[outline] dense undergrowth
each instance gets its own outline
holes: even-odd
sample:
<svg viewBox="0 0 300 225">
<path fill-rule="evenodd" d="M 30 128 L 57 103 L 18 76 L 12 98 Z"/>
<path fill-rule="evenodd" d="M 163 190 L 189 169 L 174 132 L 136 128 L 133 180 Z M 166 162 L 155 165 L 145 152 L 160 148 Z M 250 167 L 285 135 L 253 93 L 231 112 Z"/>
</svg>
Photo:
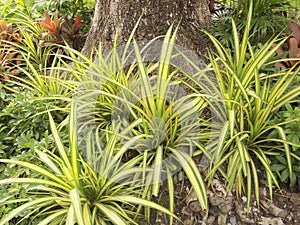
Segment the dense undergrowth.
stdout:
<svg viewBox="0 0 300 225">
<path fill-rule="evenodd" d="M 246 194 L 250 207 L 251 193 L 255 193 L 257 204 L 259 200 L 258 188 L 260 184 L 268 185 L 271 196 L 274 186 L 279 188 L 285 183 L 295 190 L 300 188 L 300 141 L 299 68 L 300 30 L 294 18 L 286 15 L 294 6 L 276 4 L 270 0 L 246 4 L 231 5 L 227 15 L 219 14 L 218 23 L 210 32 L 205 31 L 215 47 L 215 52 L 210 51 L 208 65 L 204 68 L 187 56 L 175 43 L 177 29 L 171 26 L 163 40 L 155 39 L 146 46 L 141 46 L 134 41 L 134 31 L 120 53 L 117 41 L 109 54 L 103 54 L 100 46 L 94 49 L 95 60 L 80 53 L 87 28 L 81 25 L 89 22 L 88 13 L 92 6 L 91 2 L 82 1 L 74 8 L 48 1 L 45 15 L 40 1 L 30 1 L 32 10 L 28 10 L 27 3 L 7 1 L 0 4 L 0 77 L 0 108 L 0 224 L 137 224 L 141 217 L 149 221 L 151 208 L 166 213 L 170 218 L 170 224 L 177 218 L 174 214 L 174 174 L 182 169 L 196 193 L 202 209 L 207 209 L 207 190 L 216 174 L 223 176 L 229 190 L 235 190 L 237 195 Z M 169 206 L 165 208 L 154 201 L 161 191 L 162 180 L 167 182 Z M 159 60 L 149 63 L 143 62 L 143 58 L 151 47 L 158 44 L 161 48 L 157 55 Z M 208 174 L 204 175 L 195 160 L 195 156 L 209 158 Z M 275 23 L 265 20 L 274 11 L 265 11 L 271 7 L 276 12 Z M 228 30 L 217 27 L 222 23 L 226 23 Z M 257 15 L 266 15 L 257 22 Z M 271 37 L 270 32 L 278 34 Z"/>
</svg>

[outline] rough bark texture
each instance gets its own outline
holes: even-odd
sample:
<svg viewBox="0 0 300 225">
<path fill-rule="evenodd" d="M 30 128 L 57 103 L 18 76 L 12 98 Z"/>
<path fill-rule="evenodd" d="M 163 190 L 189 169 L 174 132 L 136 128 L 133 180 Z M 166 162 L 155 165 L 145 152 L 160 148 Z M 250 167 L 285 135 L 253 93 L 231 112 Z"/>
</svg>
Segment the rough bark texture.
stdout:
<svg viewBox="0 0 300 225">
<path fill-rule="evenodd" d="M 114 37 L 116 28 L 118 27 L 118 40 L 121 44 L 127 41 L 135 25 L 139 18 L 143 12 L 143 17 L 135 34 L 135 38 L 140 41 L 145 40 L 150 40 L 155 37 L 165 34 L 171 24 L 175 25 L 180 24 L 178 33 L 176 43 L 196 52 L 200 54 L 204 52 L 207 45 L 207 40 L 201 32 L 201 30 L 209 25 L 210 19 L 210 14 L 209 7 L 206 0 L 97 0 L 96 3 L 94 16 L 91 28 L 82 52 L 88 56 L 93 46 L 97 46 L 101 42 L 106 50 L 111 46 Z"/>
</svg>

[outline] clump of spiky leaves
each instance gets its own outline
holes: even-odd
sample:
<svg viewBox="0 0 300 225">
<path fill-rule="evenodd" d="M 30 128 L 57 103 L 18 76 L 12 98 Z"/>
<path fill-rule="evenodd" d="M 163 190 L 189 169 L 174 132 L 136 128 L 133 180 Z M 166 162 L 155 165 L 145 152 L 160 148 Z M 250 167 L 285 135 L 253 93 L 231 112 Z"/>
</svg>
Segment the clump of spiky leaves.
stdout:
<svg viewBox="0 0 300 225">
<path fill-rule="evenodd" d="M 292 167 L 291 158 L 299 159 L 296 155 L 291 153 L 289 145 L 294 144 L 286 140 L 286 136 L 281 123 L 274 123 L 270 126 L 269 122 L 280 108 L 293 99 L 299 96 L 300 87 L 289 87 L 292 83 L 295 76 L 297 76 L 299 69 L 295 71 L 290 70 L 277 72 L 266 74 L 262 72 L 264 66 L 273 62 L 268 62 L 278 47 L 274 48 L 271 47 L 275 39 L 268 41 L 261 49 L 255 50 L 248 42 L 251 24 L 252 8 L 251 4 L 247 18 L 247 22 L 241 42 L 238 33 L 236 25 L 232 20 L 233 40 L 233 51 L 227 49 L 212 35 L 207 33 L 214 44 L 218 54 L 212 53 L 210 57 L 211 65 L 214 70 L 220 89 L 220 94 L 219 98 L 224 102 L 224 113 L 219 115 L 225 115 L 225 121 L 211 163 L 211 169 L 208 178 L 212 179 L 215 174 L 218 170 L 222 172 L 228 183 L 230 189 L 235 188 L 237 195 L 247 192 L 249 207 L 252 187 L 256 195 L 256 199 L 259 204 L 259 179 L 258 168 L 263 168 L 266 174 L 266 181 L 272 196 L 272 185 L 275 184 L 278 188 L 278 182 L 271 169 L 269 156 L 284 153 L 286 160 L 290 179 L 292 179 Z M 277 130 L 280 135 L 278 138 L 271 138 L 267 135 L 273 130 Z M 285 41 L 281 39 L 279 46 Z M 250 54 L 249 58 L 245 55 Z"/>
<path fill-rule="evenodd" d="M 200 126 L 206 126 L 207 121 L 201 114 L 207 105 L 203 97 L 199 95 L 194 95 L 183 91 L 184 89 L 178 77 L 179 71 L 171 68 L 172 60 L 175 56 L 173 52 L 174 43 L 176 35 L 176 30 L 172 35 L 172 25 L 166 34 L 159 50 L 160 57 L 158 61 L 150 64 L 143 62 L 144 55 L 140 50 L 138 44 L 134 42 L 134 51 L 137 70 L 135 75 L 136 80 L 130 84 L 118 94 L 118 98 L 114 105 L 114 109 L 112 117 L 113 121 L 125 140 L 141 135 L 146 135 L 146 137 L 140 139 L 132 149 L 133 153 L 143 157 L 143 161 L 140 166 L 143 168 L 153 168 L 153 172 L 148 172 L 144 171 L 145 177 L 143 178 L 147 189 L 153 196 L 158 196 L 161 183 L 165 179 L 168 185 L 170 210 L 173 210 L 174 204 L 174 193 L 173 174 L 182 168 L 185 171 L 186 175 L 195 191 L 202 208 L 207 208 L 206 188 L 198 169 L 192 157 L 197 147 L 197 143 L 199 138 Z M 149 193 L 145 192 L 145 196 Z"/>
<path fill-rule="evenodd" d="M 15 48 L 21 51 L 25 54 L 27 59 L 31 61 L 31 64 L 35 65 L 36 68 L 41 67 L 45 67 L 52 52 L 53 48 L 49 44 L 48 46 L 43 44 L 44 37 L 43 36 L 43 29 L 31 18 L 28 15 L 21 12 L 17 12 L 14 17 L 7 20 L 12 23 L 12 24 L 18 32 L 21 38 L 22 38 L 22 42 L 7 42 L 7 44 L 10 44 L 12 48 Z"/>
<path fill-rule="evenodd" d="M 76 1 L 76 4 L 70 0 L 63 1 L 49 0 L 51 1 L 45 0 L 38 0 L 40 1 L 35 1 L 29 2 L 32 4 L 26 4 L 22 6 L 30 9 L 28 13 L 26 13 L 32 16 L 30 17 L 36 18 L 40 18 L 40 15 L 44 13 L 44 10 L 48 10 L 50 14 L 54 14 L 57 10 L 59 12 L 60 16 L 64 17 L 63 18 L 71 21 L 75 19 L 77 15 L 81 15 L 81 17 L 83 28 L 85 32 L 88 32 L 91 23 L 95 2 L 94 0 L 80 0 Z"/>
<path fill-rule="evenodd" d="M 46 149 L 36 149 L 39 159 L 44 163 L 43 167 L 30 163 L 21 161 L 6 159 L 1 159 L 1 163 L 10 163 L 25 167 L 39 174 L 43 178 L 7 178 L 0 181 L 0 185 L 10 185 L 16 183 L 36 184 L 28 190 L 26 199 L 18 199 L 12 201 L 22 203 L 19 207 L 10 212 L 0 220 L 0 224 L 2 225 L 9 221 L 21 213 L 26 212 L 23 219 L 29 218 L 33 220 L 38 219 L 42 220 L 39 224 L 62 224 L 60 223 L 87 225 L 90 224 L 137 224 L 133 219 L 135 212 L 134 206 L 141 205 L 154 208 L 170 215 L 176 218 L 177 217 L 164 208 L 157 204 L 140 198 L 141 190 L 139 181 L 131 178 L 143 171 L 141 168 L 136 167 L 136 160 L 131 160 L 122 164 L 121 160 L 124 153 L 135 141 L 134 139 L 122 146 L 118 145 L 117 136 L 108 132 L 104 135 L 107 140 L 103 142 L 105 145 L 95 145 L 100 142 L 99 132 L 87 141 L 87 148 L 96 148 L 97 157 L 97 170 L 92 166 L 87 163 L 79 156 L 76 126 L 76 109 L 75 102 L 73 102 L 69 118 L 69 147 L 64 146 L 60 138 L 59 133 L 50 114 L 49 113 L 51 130 L 57 146 L 57 156 Z M 1 204 L 9 204 L 9 200 Z"/>
<path fill-rule="evenodd" d="M 192 158 L 195 150 L 199 150 L 197 146 L 199 137 L 199 130 L 201 126 L 207 126 L 207 120 L 200 115 L 207 105 L 202 96 L 184 92 L 184 85 L 180 80 L 176 69 L 171 69 L 171 61 L 178 53 L 174 54 L 173 49 L 176 31 L 172 35 L 172 26 L 165 36 L 164 41 L 152 40 L 142 47 L 136 42 L 132 42 L 132 38 L 123 46 L 117 47 L 116 42 L 113 49 L 106 55 L 99 50 L 95 62 L 74 51 L 69 51 L 82 59 L 73 61 L 75 66 L 68 66 L 69 72 L 80 74 L 80 76 L 88 78 L 82 82 L 78 89 L 77 97 L 79 102 L 78 107 L 80 127 L 79 125 L 79 133 L 84 135 L 86 130 L 91 129 L 99 130 L 104 129 L 112 129 L 118 134 L 120 139 L 125 143 L 131 139 L 143 135 L 129 149 L 126 154 L 127 158 L 143 157 L 140 166 L 144 170 L 141 180 L 145 186 L 143 197 L 151 198 L 151 194 L 158 196 L 162 181 L 168 181 L 168 186 L 170 197 L 170 211 L 174 208 L 174 185 L 173 174 L 183 168 L 196 192 L 202 207 L 206 209 L 207 203 L 205 185 L 196 164 Z M 155 49 L 156 58 L 147 59 L 147 53 Z M 197 153 L 201 154 L 202 150 Z"/>
</svg>

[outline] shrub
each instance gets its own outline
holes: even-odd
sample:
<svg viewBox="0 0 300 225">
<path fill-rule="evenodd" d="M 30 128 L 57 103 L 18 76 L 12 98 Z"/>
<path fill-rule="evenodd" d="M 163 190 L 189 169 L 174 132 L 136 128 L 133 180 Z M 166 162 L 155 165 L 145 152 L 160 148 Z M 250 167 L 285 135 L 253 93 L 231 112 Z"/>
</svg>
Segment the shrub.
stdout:
<svg viewBox="0 0 300 225">
<path fill-rule="evenodd" d="M 21 154 L 25 150 L 29 150 L 31 145 L 31 140 L 35 142 L 42 141 L 44 133 L 50 129 L 48 121 L 47 111 L 53 111 L 53 115 L 56 121 L 62 121 L 66 116 L 65 112 L 57 110 L 56 106 L 63 105 L 57 100 L 38 99 L 31 93 L 28 90 L 20 88 L 13 88 L 17 92 L 7 93 L 2 87 L 1 92 L 1 111 L 0 116 L 1 132 L 1 158 L 8 158 Z"/>
<path fill-rule="evenodd" d="M 270 49 L 273 43 L 276 39 L 266 42 L 261 49 L 255 49 L 249 44 L 248 40 L 251 24 L 252 7 L 251 5 L 247 18 L 247 22 L 241 43 L 235 21 L 231 22 L 234 36 L 233 51 L 227 49 L 212 35 L 208 34 L 217 49 L 217 54 L 211 53 L 211 65 L 217 78 L 217 82 L 220 88 L 220 100 L 224 104 L 223 109 L 218 115 L 222 115 L 219 120 L 224 122 L 223 129 L 220 135 L 217 146 L 214 150 L 212 157 L 211 170 L 208 177 L 210 181 L 218 170 L 222 173 L 228 183 L 229 190 L 235 187 L 237 195 L 247 192 L 249 207 L 252 188 L 253 187 L 256 195 L 256 199 L 259 204 L 259 179 L 258 168 L 263 168 L 266 173 L 266 181 L 272 197 L 272 187 L 273 183 L 278 187 L 278 182 L 271 168 L 270 161 L 270 155 L 283 154 L 286 159 L 289 179 L 293 180 L 292 158 L 297 161 L 300 159 L 291 153 L 289 143 L 287 140 L 286 135 L 280 123 L 269 124 L 269 122 L 278 112 L 280 108 L 290 101 L 298 97 L 300 88 L 299 86 L 290 88 L 295 78 L 299 72 L 299 69 L 293 71 L 292 69 L 285 71 L 273 72 L 266 74 L 262 72 L 267 64 L 274 63 L 269 61 L 277 49 L 276 48 Z M 272 130 L 277 130 L 280 136 L 276 138 L 267 137 Z M 286 40 L 281 40 L 280 45 Z M 248 52 L 250 58 L 246 57 Z"/>
<path fill-rule="evenodd" d="M 19 222 L 28 218 L 32 221 L 36 219 L 43 220 L 39 223 L 48 224 L 46 223 L 59 224 L 63 223 L 84 225 L 91 224 L 137 224 L 131 217 L 135 215 L 133 206 L 139 205 L 151 207 L 166 213 L 176 218 L 177 217 L 164 208 L 157 204 L 140 198 L 141 183 L 131 178 L 136 174 L 142 173 L 142 169 L 136 166 L 133 160 L 121 164 L 121 159 L 124 153 L 133 142 L 131 141 L 127 143 L 122 147 L 118 148 L 116 135 L 104 135 L 108 138 L 104 146 L 98 146 L 96 151 L 98 157 L 97 166 L 97 170 L 86 163 L 79 154 L 78 149 L 76 126 L 76 107 L 74 103 L 70 113 L 69 122 L 69 140 L 68 147 L 64 146 L 61 140 L 53 119 L 50 115 L 50 125 L 57 149 L 57 155 L 46 149 L 35 149 L 41 162 L 43 162 L 44 166 L 39 166 L 32 163 L 10 159 L 9 160 L 1 159 L 0 162 L 5 163 L 12 163 L 26 168 L 39 174 L 42 178 L 7 178 L 0 181 L 0 185 L 27 184 L 38 184 L 27 190 L 27 197 L 24 199 L 13 200 L 14 204 L 18 202 L 22 205 L 11 211 L 5 216 L 1 218 L 0 224 L 4 224 L 25 211 L 24 216 Z M 92 139 L 87 140 L 88 143 L 87 148 L 94 147 L 94 140 L 99 143 L 99 137 L 97 133 Z M 5 204 L 12 203 L 8 199 Z"/>
<path fill-rule="evenodd" d="M 253 14 L 250 27 L 249 40 L 253 46 L 259 43 L 263 43 L 267 42 L 270 38 L 282 32 L 282 30 L 287 30 L 287 24 L 288 20 L 286 16 L 287 13 L 292 10 L 292 6 L 284 1 L 268 0 L 263 1 L 259 0 L 254 0 L 252 1 L 225 1 L 225 6 L 229 5 L 229 9 L 224 11 L 214 20 L 210 31 L 224 46 L 229 47 L 233 47 L 234 44 L 233 33 L 234 32 L 231 25 L 231 20 L 234 19 L 236 23 L 237 27 L 238 33 L 242 33 L 246 26 L 247 22 L 247 18 L 246 16 L 249 10 L 251 4 L 253 4 Z"/>
<path fill-rule="evenodd" d="M 85 36 L 79 33 L 81 26 L 82 26 L 81 21 L 81 16 L 77 15 L 75 19 L 73 24 L 66 18 L 64 19 L 58 18 L 57 11 L 54 15 L 54 20 L 52 21 L 48 12 L 49 11 L 45 11 L 45 19 L 39 22 L 39 26 L 40 24 L 48 33 L 44 35 L 48 35 L 54 38 L 50 40 L 51 42 L 62 45 L 67 45 L 74 49 L 79 50 L 83 46 L 85 38 Z"/>
<path fill-rule="evenodd" d="M 84 135 L 87 129 L 104 130 L 113 130 L 118 138 L 124 143 L 141 136 L 126 152 L 127 159 L 136 160 L 140 168 L 144 169 L 142 179 L 144 187 L 142 197 L 151 199 L 151 195 L 158 196 L 162 180 L 168 181 L 169 199 L 169 209 L 173 212 L 174 204 L 174 187 L 172 175 L 178 170 L 183 169 L 196 192 L 200 203 L 203 208 L 207 208 L 207 201 L 205 184 L 193 158 L 194 154 L 203 154 L 203 150 L 198 147 L 199 129 L 208 126 L 209 122 L 202 114 L 207 104 L 204 99 L 203 95 L 194 95 L 190 93 L 186 96 L 178 94 L 180 89 L 194 90 L 190 86 L 185 84 L 177 76 L 179 71 L 172 66 L 171 59 L 181 54 L 179 51 L 173 53 L 173 49 L 176 31 L 172 35 L 172 28 L 170 28 L 160 46 L 154 45 L 156 38 L 141 48 L 133 39 L 133 34 L 125 46 L 118 48 L 116 44 L 112 50 L 106 54 L 101 53 L 101 46 L 97 54 L 95 63 L 88 58 L 73 50 L 69 49 L 73 59 L 73 65 L 66 66 L 69 73 L 83 78 L 76 95 L 78 99 L 78 112 L 80 124 L 79 133 Z M 147 52 L 151 52 L 152 43 L 155 51 L 159 50 L 159 61 L 143 62 Z M 146 209 L 145 214 L 149 215 L 150 210 Z"/>
<path fill-rule="evenodd" d="M 81 15 L 82 22 L 83 26 L 83 31 L 86 32 L 89 30 L 91 23 L 94 8 L 95 0 L 77 0 L 74 4 L 74 1 L 66 0 L 62 1 L 62 0 L 59 1 L 53 0 L 48 1 L 42 0 L 37 1 L 31 0 L 32 4 L 31 10 L 33 8 L 36 15 L 33 15 L 34 18 L 39 18 L 42 13 L 46 10 L 47 10 L 52 14 L 54 14 L 57 10 L 63 18 L 65 20 L 67 20 L 74 21 L 77 16 L 77 15 Z"/>
<path fill-rule="evenodd" d="M 54 149 L 54 144 L 52 136 L 49 133 L 50 128 L 47 113 L 48 109 L 53 112 L 53 116 L 56 121 L 61 121 L 66 117 L 66 113 L 59 111 L 53 111 L 51 110 L 56 110 L 55 105 L 60 105 L 57 100 L 41 99 L 36 98 L 34 94 L 25 89 L 19 88 L 14 88 L 15 92 L 10 93 L 6 91 L 1 86 L 0 95 L 1 112 L 0 116 L 0 159 L 7 159 L 18 160 L 26 162 L 30 162 L 36 165 L 42 165 L 36 158 L 35 147 Z M 0 217 L 2 218 L 8 213 L 18 207 L 19 203 L 13 203 L 14 200 L 28 197 L 27 193 L 35 185 L 21 184 L 14 184 L 9 187 L 1 185 L 0 201 L 4 204 L 1 207 Z M 15 178 L 27 177 L 34 178 L 39 177 L 38 174 L 15 164 L 11 165 L 0 163 L 1 172 L 0 179 L 3 179 L 8 177 Z M 12 220 L 10 224 L 16 224 L 19 219 L 24 217 L 27 212 L 19 214 L 19 218 Z M 24 224 L 29 224 L 28 220 L 24 220 Z M 12 202 L 10 203 L 6 202 L 8 199 Z M 63 129 L 61 132 L 65 133 Z"/>
</svg>

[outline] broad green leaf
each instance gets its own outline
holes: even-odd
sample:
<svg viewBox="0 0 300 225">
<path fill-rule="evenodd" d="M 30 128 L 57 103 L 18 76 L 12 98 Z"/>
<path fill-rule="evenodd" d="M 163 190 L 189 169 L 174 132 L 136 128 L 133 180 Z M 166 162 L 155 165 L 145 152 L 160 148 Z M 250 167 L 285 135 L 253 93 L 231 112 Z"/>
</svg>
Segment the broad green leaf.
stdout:
<svg viewBox="0 0 300 225">
<path fill-rule="evenodd" d="M 277 172 L 287 168 L 287 166 L 286 165 L 278 164 L 272 164 L 270 167 L 272 171 Z"/>
</svg>

